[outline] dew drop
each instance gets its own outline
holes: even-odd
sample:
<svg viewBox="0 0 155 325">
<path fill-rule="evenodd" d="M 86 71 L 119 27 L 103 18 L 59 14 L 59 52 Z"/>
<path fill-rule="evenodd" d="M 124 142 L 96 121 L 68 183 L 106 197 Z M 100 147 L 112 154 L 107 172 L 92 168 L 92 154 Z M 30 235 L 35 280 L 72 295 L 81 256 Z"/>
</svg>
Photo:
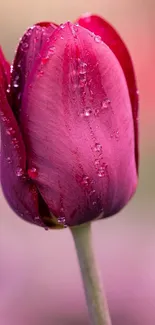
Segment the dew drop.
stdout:
<svg viewBox="0 0 155 325">
<path fill-rule="evenodd" d="M 16 176 L 20 177 L 23 176 L 24 173 L 22 168 L 18 167 L 16 171 Z"/>
<path fill-rule="evenodd" d="M 89 117 L 91 115 L 92 111 L 93 110 L 89 107 L 87 107 L 84 109 L 84 113 L 83 113 L 85 117 Z"/>
<path fill-rule="evenodd" d="M 10 91 L 11 85 L 9 84 L 7 89 L 6 92 L 9 93 L 10 93 Z"/>
<path fill-rule="evenodd" d="M 15 132 L 15 130 L 11 127 L 7 129 L 6 132 L 8 135 L 13 135 Z"/>
<path fill-rule="evenodd" d="M 66 220 L 64 216 L 63 217 L 59 216 L 58 219 L 58 223 L 64 226 L 65 227 L 67 227 L 66 222 Z"/>
<path fill-rule="evenodd" d="M 64 29 L 65 28 L 65 24 L 60 24 L 60 26 L 58 26 L 62 29 Z"/>
<path fill-rule="evenodd" d="M 20 78 L 17 76 L 15 80 L 13 82 L 13 86 L 14 88 L 18 88 L 19 86 L 18 79 Z"/>
<path fill-rule="evenodd" d="M 28 49 L 28 45 L 29 46 L 27 42 L 23 42 L 22 47 L 23 52 L 24 51 Z"/>
<path fill-rule="evenodd" d="M 119 138 L 119 133 L 118 129 L 115 133 L 115 138 L 118 142 Z"/>
<path fill-rule="evenodd" d="M 7 161 L 10 165 L 11 162 L 11 158 L 9 157 L 7 157 Z"/>
<path fill-rule="evenodd" d="M 14 144 L 14 148 L 18 148 L 19 146 L 19 144 L 17 138 L 13 138 L 12 141 L 13 146 Z"/>
<path fill-rule="evenodd" d="M 40 77 L 44 75 L 44 71 L 42 70 L 40 70 L 37 76 Z"/>
<path fill-rule="evenodd" d="M 90 182 L 90 180 L 88 176 L 84 175 L 82 178 L 81 183 L 82 186 L 87 187 L 89 186 Z"/>
<path fill-rule="evenodd" d="M 13 69 L 13 65 L 11 65 L 10 68 L 10 72 L 12 75 Z"/>
<path fill-rule="evenodd" d="M 139 90 L 136 90 L 136 93 L 139 97 Z"/>
<path fill-rule="evenodd" d="M 107 174 L 106 173 L 107 165 L 105 164 L 101 164 L 103 165 L 99 167 L 97 172 L 98 176 L 102 178 L 103 177 Z"/>
<path fill-rule="evenodd" d="M 76 25 L 71 25 L 71 30 L 74 37 L 75 38 L 77 38 L 78 26 Z"/>
<path fill-rule="evenodd" d="M 97 158 L 95 161 L 95 166 L 98 167 L 100 163 L 100 162 Z"/>
<path fill-rule="evenodd" d="M 90 195 L 96 194 L 94 193 L 96 192 L 95 189 L 93 189 L 90 191 Z"/>
<path fill-rule="evenodd" d="M 79 66 L 79 73 L 81 74 L 85 74 L 87 69 L 87 63 L 84 62 L 79 59 L 78 58 Z"/>
<path fill-rule="evenodd" d="M 95 37 L 96 36 L 93 32 L 89 32 L 89 33 L 91 37 Z"/>
<path fill-rule="evenodd" d="M 108 108 L 108 107 L 110 104 L 110 100 L 106 98 L 106 99 L 103 100 L 102 105 L 101 104 L 102 109 L 104 109 Z"/>
<path fill-rule="evenodd" d="M 27 174 L 28 172 L 28 176 L 32 179 L 36 179 L 38 175 L 38 173 L 37 168 L 33 167 L 29 169 L 28 168 Z"/>
<path fill-rule="evenodd" d="M 94 111 L 94 115 L 97 116 L 99 115 L 100 111 L 97 107 Z"/>
<path fill-rule="evenodd" d="M 100 43 L 101 41 L 101 37 L 97 35 L 96 36 L 95 34 L 94 39 L 96 43 Z"/>
<path fill-rule="evenodd" d="M 7 121 L 7 118 L 6 117 L 1 115 L 2 117 L 2 121 L 5 122 Z"/>
<path fill-rule="evenodd" d="M 101 152 L 102 150 L 102 145 L 99 143 L 95 143 L 95 151 L 97 152 Z"/>
</svg>

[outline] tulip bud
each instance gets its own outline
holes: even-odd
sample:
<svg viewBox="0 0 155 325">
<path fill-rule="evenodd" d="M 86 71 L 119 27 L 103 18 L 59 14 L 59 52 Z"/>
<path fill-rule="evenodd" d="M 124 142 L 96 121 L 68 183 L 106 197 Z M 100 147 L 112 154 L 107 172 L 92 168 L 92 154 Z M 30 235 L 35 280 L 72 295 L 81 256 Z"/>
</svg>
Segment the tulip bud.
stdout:
<svg viewBox="0 0 155 325">
<path fill-rule="evenodd" d="M 129 54 L 122 41 L 110 25 L 106 23 L 106 36 L 104 40 L 105 21 L 101 20 L 102 28 L 97 34 L 92 33 L 94 26 L 96 31 L 96 25 L 87 26 L 82 18 L 78 21 L 83 27 L 76 24 L 66 23 L 59 26 L 47 23 L 39 24 L 28 30 L 21 40 L 16 54 L 11 75 L 10 95 L 8 101 L 3 85 L 0 89 L 0 95 L 2 99 L 0 104 L 2 125 L 2 185 L 5 196 L 13 210 L 26 220 L 42 226 L 55 227 L 75 226 L 95 219 L 110 216 L 121 210 L 127 203 L 135 191 L 137 180 L 138 153 L 137 136 L 137 109 L 138 105 L 137 92 L 133 68 Z M 112 46 L 114 40 L 119 47 Z"/>
</svg>

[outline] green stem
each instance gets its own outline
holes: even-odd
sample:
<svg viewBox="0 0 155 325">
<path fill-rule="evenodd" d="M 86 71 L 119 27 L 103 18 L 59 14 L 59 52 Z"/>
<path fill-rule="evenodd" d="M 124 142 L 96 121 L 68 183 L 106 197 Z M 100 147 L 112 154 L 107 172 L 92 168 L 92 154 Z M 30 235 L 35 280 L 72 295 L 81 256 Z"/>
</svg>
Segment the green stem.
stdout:
<svg viewBox="0 0 155 325">
<path fill-rule="evenodd" d="M 101 287 L 93 253 L 92 244 L 91 229 L 91 225 L 92 224 L 88 223 L 81 226 L 73 227 L 72 226 L 71 230 L 74 240 L 75 245 L 80 266 L 83 282 L 85 293 L 88 308 L 92 325 L 112 325 L 110 318 L 107 303 L 103 293 L 103 289 Z"/>
</svg>

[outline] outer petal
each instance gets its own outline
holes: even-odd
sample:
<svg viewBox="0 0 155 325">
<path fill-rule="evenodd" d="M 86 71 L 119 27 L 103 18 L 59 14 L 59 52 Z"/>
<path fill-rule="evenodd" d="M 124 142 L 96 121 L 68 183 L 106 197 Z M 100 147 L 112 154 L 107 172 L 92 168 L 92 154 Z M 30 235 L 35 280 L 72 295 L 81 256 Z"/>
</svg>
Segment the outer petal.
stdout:
<svg viewBox="0 0 155 325">
<path fill-rule="evenodd" d="M 3 80 L 3 82 L 5 90 L 7 90 L 8 85 L 10 81 L 10 66 L 6 59 L 5 58 L 1 48 L 0 46 L 0 75 L 2 76 Z"/>
<path fill-rule="evenodd" d="M 11 207 L 15 212 L 26 220 L 32 222 L 36 223 L 39 225 L 44 225 L 39 216 L 38 205 L 38 192 L 35 187 L 31 182 L 27 180 L 25 176 L 26 160 L 25 149 L 21 135 L 16 121 L 7 101 L 4 87 L 5 83 L 1 72 L 0 75 L 0 110 L 1 132 L 1 142 L 2 140 L 1 149 L 1 181 L 3 190 L 6 198 Z"/>
<path fill-rule="evenodd" d="M 16 54 L 12 68 L 11 82 L 10 95 L 10 104 L 18 121 L 19 118 L 21 103 L 23 91 L 24 91 L 25 83 L 33 66 L 34 62 L 38 59 L 40 55 L 40 51 L 43 46 L 45 42 L 53 32 L 56 27 L 53 23 L 38 23 L 27 30 L 20 41 Z"/>
<path fill-rule="evenodd" d="M 34 165 L 38 171 L 36 183 L 42 196 L 50 209 L 57 217 L 59 221 L 71 226 L 86 222 L 99 216 L 102 211 L 105 217 L 114 214 L 124 206 L 134 192 L 137 180 L 134 151 L 134 137 L 132 111 L 125 78 L 117 59 L 108 47 L 90 34 L 86 29 L 67 23 L 56 30 L 44 48 L 41 54 L 40 64 L 36 65 L 29 77 L 23 98 L 21 119 L 20 121 L 28 155 L 28 164 L 29 168 Z"/>
<path fill-rule="evenodd" d="M 138 170 L 138 94 L 135 77 L 134 70 L 131 58 L 129 53 L 123 41 L 113 27 L 106 21 L 102 18 L 98 16 L 94 15 L 88 15 L 83 16 L 78 19 L 78 23 L 82 26 L 86 28 L 102 38 L 102 39 L 110 48 L 116 56 L 123 70 L 126 80 L 128 87 L 132 108 L 134 124 L 135 140 L 135 155 L 137 167 Z"/>
</svg>

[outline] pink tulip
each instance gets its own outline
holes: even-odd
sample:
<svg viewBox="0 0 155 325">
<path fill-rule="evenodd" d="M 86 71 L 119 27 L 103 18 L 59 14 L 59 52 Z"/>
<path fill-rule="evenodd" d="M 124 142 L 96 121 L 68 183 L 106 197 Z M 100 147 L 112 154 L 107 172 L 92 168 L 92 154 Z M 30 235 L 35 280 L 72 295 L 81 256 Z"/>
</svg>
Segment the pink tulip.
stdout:
<svg viewBox="0 0 155 325">
<path fill-rule="evenodd" d="M 95 16 L 84 16 L 79 19 L 79 25 L 68 22 L 59 26 L 51 23 L 39 23 L 28 29 L 20 41 L 11 70 L 11 80 L 9 85 L 8 65 L 1 52 L 0 69 L 0 102 L 2 141 L 1 176 L 2 185 L 5 197 L 14 211 L 24 219 L 41 226 L 50 227 L 72 226 L 87 222 L 99 217 L 107 217 L 116 213 L 126 205 L 136 189 L 138 168 L 138 139 L 137 135 L 138 97 L 133 67 L 128 51 L 116 31 L 106 22 L 102 18 Z"/>
</svg>

